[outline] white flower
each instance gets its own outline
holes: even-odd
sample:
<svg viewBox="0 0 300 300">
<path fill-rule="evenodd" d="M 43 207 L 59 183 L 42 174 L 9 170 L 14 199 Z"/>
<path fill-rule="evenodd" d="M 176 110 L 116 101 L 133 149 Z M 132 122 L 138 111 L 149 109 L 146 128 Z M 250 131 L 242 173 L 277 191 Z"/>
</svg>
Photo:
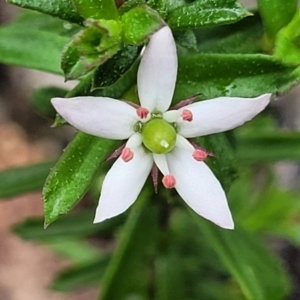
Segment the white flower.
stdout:
<svg viewBox="0 0 300 300">
<path fill-rule="evenodd" d="M 143 55 L 138 72 L 138 91 L 141 107 L 136 108 L 125 102 L 105 97 L 79 97 L 67 99 L 53 98 L 52 103 L 60 115 L 73 126 L 86 133 L 110 139 L 128 140 L 121 154 L 107 174 L 104 180 L 94 222 L 99 222 L 122 213 L 131 206 L 138 196 L 152 168 L 154 162 L 164 176 L 162 182 L 166 188 L 174 187 L 185 202 L 198 214 L 224 228 L 233 229 L 234 225 L 224 192 L 219 182 L 203 161 L 208 153 L 194 146 L 186 139 L 225 131 L 236 127 L 251 119 L 266 107 L 270 99 L 270 93 L 251 99 L 224 97 L 189 104 L 176 110 L 167 111 L 170 107 L 175 87 L 177 72 L 177 60 L 176 47 L 170 28 L 165 26 L 153 35 Z"/>
</svg>

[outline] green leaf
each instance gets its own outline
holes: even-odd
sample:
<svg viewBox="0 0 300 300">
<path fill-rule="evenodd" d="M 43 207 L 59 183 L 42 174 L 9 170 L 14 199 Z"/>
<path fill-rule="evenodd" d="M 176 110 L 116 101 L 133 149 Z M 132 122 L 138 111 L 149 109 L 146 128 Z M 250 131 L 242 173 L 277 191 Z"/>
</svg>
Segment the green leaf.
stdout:
<svg viewBox="0 0 300 300">
<path fill-rule="evenodd" d="M 116 55 L 106 62 L 95 71 L 93 78 L 93 89 L 100 88 L 112 85 L 114 83 L 129 70 L 132 65 L 138 57 L 140 51 L 139 47 L 127 45 L 122 48 Z"/>
<path fill-rule="evenodd" d="M 274 56 L 281 60 L 286 64 L 300 65 L 300 10 L 298 10 L 291 22 L 286 26 L 280 30 L 277 36 L 275 43 Z"/>
<path fill-rule="evenodd" d="M 255 118 L 250 122 L 239 128 L 234 131 L 235 135 L 235 141 L 236 154 L 239 159 L 251 162 L 259 161 L 262 162 L 271 162 L 281 160 L 298 160 L 300 156 L 299 148 L 300 144 L 300 133 L 293 131 L 279 130 L 277 125 L 272 117 L 268 114 L 262 114 Z"/>
<path fill-rule="evenodd" d="M 93 224 L 94 212 L 86 211 L 81 211 L 62 217 L 46 229 L 43 228 L 44 222 L 43 218 L 32 218 L 28 219 L 23 222 L 18 224 L 13 227 L 13 231 L 21 238 L 25 240 L 32 240 L 41 242 L 45 242 L 48 240 L 72 238 L 76 238 L 89 236 L 97 234 L 99 236 L 103 235 L 105 236 L 110 234 L 125 220 L 123 215 L 98 224 Z"/>
<path fill-rule="evenodd" d="M 147 3 L 147 5 L 158 12 L 162 19 L 165 19 L 167 17 L 168 9 L 167 5 L 167 1 L 163 0 L 149 0 Z"/>
<path fill-rule="evenodd" d="M 19 194 L 24 193 L 35 191 L 41 189 L 49 172 L 50 168 L 54 166 L 54 161 L 50 161 L 31 165 L 24 167 L 17 168 L 13 168 L 0 172 L 0 198 L 6 198 L 15 196 Z"/>
<path fill-rule="evenodd" d="M 297 9 L 298 1 L 296 0 L 291 0 L 287 1 L 283 0 L 258 0 L 258 6 L 260 14 L 262 18 L 265 29 L 267 36 L 271 43 L 273 43 L 275 39 L 276 35 L 281 28 L 289 23 L 295 13 Z"/>
<path fill-rule="evenodd" d="M 24 26 L 16 25 L 12 24 L 6 26 L 0 27 L 0 62 L 8 64 L 11 64 L 53 73 L 56 74 L 62 74 L 60 67 L 60 59 L 62 50 L 68 39 L 67 37 L 60 36 L 52 32 L 42 31 L 38 29 L 29 29 L 25 26 L 26 30 L 26 34 L 24 34 Z"/>
<path fill-rule="evenodd" d="M 83 19 L 76 10 L 72 0 L 50 0 L 52 1 L 46 0 L 8 0 L 9 3 L 25 8 L 26 8 L 40 12 L 44 14 L 48 14 L 55 17 L 58 17 L 64 20 L 76 23 L 82 23 Z"/>
<path fill-rule="evenodd" d="M 252 136 L 238 137 L 236 141 L 237 151 L 237 158 L 244 160 L 266 162 L 270 162 L 282 160 L 300 160 L 300 134 L 297 132 L 288 132 L 286 131 L 282 132 L 278 131 L 279 132 L 261 134 L 258 132 L 257 136 Z"/>
<path fill-rule="evenodd" d="M 84 75 L 102 64 L 118 52 L 120 48 L 121 36 L 121 26 L 118 21 L 110 20 L 96 20 L 89 19 L 84 23 L 87 27 L 74 36 L 73 38 L 65 48 L 62 57 L 62 61 L 61 65 L 67 80 L 72 79 L 76 79 L 81 76 Z"/>
<path fill-rule="evenodd" d="M 121 20 L 123 27 L 123 38 L 124 42 L 130 44 L 135 45 L 139 45 L 145 41 L 148 37 L 164 25 L 163 21 L 157 12 L 146 5 L 142 5 L 134 8 L 127 12 L 123 14 Z"/>
<path fill-rule="evenodd" d="M 12 26 L 22 28 L 26 27 L 26 29 L 38 29 L 42 31 L 55 33 L 59 35 L 66 36 L 70 37 L 80 30 L 82 27 L 79 25 L 62 20 L 58 18 L 47 15 L 34 11 L 26 10 L 11 22 L 9 26 Z"/>
<path fill-rule="evenodd" d="M 56 165 L 47 178 L 43 191 L 45 223 L 49 224 L 56 220 L 61 215 L 65 214 L 76 205 L 77 202 L 81 199 L 88 189 L 94 177 L 98 172 L 101 166 L 101 164 L 117 147 L 119 142 L 96 137 L 79 132 L 68 146 Z"/>
<path fill-rule="evenodd" d="M 61 60 L 61 67 L 65 75 L 65 79 L 67 80 L 76 79 L 92 70 L 95 66 L 85 66 L 82 60 L 79 52 L 73 40 L 72 40 L 64 47 Z"/>
<path fill-rule="evenodd" d="M 175 93 L 175 102 L 192 96 L 200 93 L 203 99 L 207 99 L 224 96 L 254 97 L 266 93 L 282 93 L 287 91 L 300 81 L 300 68 L 290 67 L 285 66 L 270 56 L 258 54 L 241 55 L 211 54 L 196 54 L 192 55 L 187 55 L 183 57 L 179 57 L 179 68 Z"/>
<path fill-rule="evenodd" d="M 184 5 L 180 6 L 169 12 L 168 18 L 167 22 L 171 28 L 176 30 L 181 29 L 188 29 L 197 28 L 205 26 L 221 25 L 228 24 L 236 22 L 249 15 L 246 9 L 238 2 L 234 0 L 198 0 L 191 3 Z"/>
<path fill-rule="evenodd" d="M 31 98 L 31 103 L 34 107 L 41 115 L 46 116 L 52 119 L 56 118 L 56 112 L 50 101 L 52 98 L 57 97 L 65 97 L 68 91 L 64 89 L 52 86 L 48 86 L 50 87 L 46 87 L 40 88 L 35 90 Z"/>
<path fill-rule="evenodd" d="M 97 20 L 102 19 L 113 19 L 118 20 L 119 17 L 115 2 L 114 0 L 72 0 L 77 10 L 84 19 L 92 18 Z"/>
<path fill-rule="evenodd" d="M 234 54 L 232 53 L 241 54 L 251 54 L 262 52 L 261 45 L 260 41 L 263 34 L 263 28 L 260 17 L 257 13 L 251 17 L 246 18 L 234 24 L 223 26 L 219 26 L 207 28 L 201 28 L 195 31 L 197 37 L 198 43 L 198 52 L 205 53 L 219 53 Z"/>
<path fill-rule="evenodd" d="M 95 247 L 80 239 L 69 238 L 63 237 L 65 238 L 60 238 L 46 239 L 43 243 L 53 251 L 59 255 L 64 257 L 76 263 L 85 263 L 95 259 L 99 257 L 99 250 Z"/>
<path fill-rule="evenodd" d="M 69 268 L 60 273 L 51 284 L 51 289 L 62 292 L 68 292 L 72 291 L 88 286 L 97 285 L 105 270 L 108 264 L 110 259 L 110 255 L 108 255 L 96 260 Z"/>
<path fill-rule="evenodd" d="M 150 263 L 149 259 L 149 255 L 155 251 L 154 246 L 156 242 L 157 233 L 159 232 L 157 225 L 158 212 L 157 207 L 153 206 L 149 202 L 153 188 L 146 185 L 142 191 L 137 201 L 131 209 L 130 214 L 123 228 L 116 248 L 112 258 L 103 276 L 101 287 L 101 300 L 119 300 L 124 299 L 126 295 L 147 291 L 147 282 L 150 277 L 150 269 L 147 270 L 145 266 Z"/>
<path fill-rule="evenodd" d="M 118 11 L 121 16 L 125 13 L 129 11 L 135 7 L 138 6 L 146 4 L 146 1 L 144 0 L 129 0 L 125 2 L 119 7 Z"/>
<path fill-rule="evenodd" d="M 174 33 L 174 37 L 177 45 L 179 45 L 183 47 L 194 51 L 197 50 L 197 40 L 195 35 L 193 31 L 191 30 L 186 30 L 184 31 L 178 31 Z"/>
<path fill-rule="evenodd" d="M 263 300 L 267 299 L 278 300 L 282 300 L 289 293 L 289 282 L 279 261 L 275 258 L 273 254 L 262 245 L 257 238 L 241 228 L 236 228 L 233 232 L 218 228 L 214 225 L 202 219 L 197 215 L 190 211 L 201 232 L 204 234 L 203 243 L 209 244 L 240 286 L 245 296 L 249 300 Z"/>
</svg>

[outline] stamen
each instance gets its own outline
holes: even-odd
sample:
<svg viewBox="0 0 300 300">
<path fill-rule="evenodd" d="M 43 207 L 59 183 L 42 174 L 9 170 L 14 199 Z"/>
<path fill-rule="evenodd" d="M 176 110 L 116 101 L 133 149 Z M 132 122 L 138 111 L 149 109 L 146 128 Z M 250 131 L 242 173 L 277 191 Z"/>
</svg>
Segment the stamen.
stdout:
<svg viewBox="0 0 300 300">
<path fill-rule="evenodd" d="M 193 119 L 193 115 L 191 111 L 186 109 L 183 109 L 182 113 L 181 114 L 182 119 L 186 121 L 191 122 Z"/>
<path fill-rule="evenodd" d="M 193 156 L 194 159 L 198 161 L 204 161 L 207 157 L 208 156 L 207 152 L 200 149 L 195 149 L 192 156 Z"/>
<path fill-rule="evenodd" d="M 165 175 L 162 180 L 162 182 L 165 187 L 165 188 L 169 189 L 174 188 L 176 184 L 176 180 L 174 176 L 170 174 L 169 175 Z"/>
<path fill-rule="evenodd" d="M 148 109 L 140 107 L 136 110 L 138 116 L 142 119 L 148 118 L 147 117 L 149 113 Z"/>
<path fill-rule="evenodd" d="M 173 110 L 177 109 L 176 110 L 184 107 L 185 106 L 192 104 L 198 97 L 202 95 L 200 92 L 199 94 L 197 94 L 187 99 L 181 101 L 175 105 L 169 108 L 169 110 Z"/>
<path fill-rule="evenodd" d="M 155 193 L 157 193 L 158 181 L 158 168 L 155 163 L 154 165 L 153 163 L 152 172 L 151 170 L 151 175 L 154 187 Z"/>
<path fill-rule="evenodd" d="M 126 147 L 122 150 L 121 157 L 125 162 L 129 162 L 131 159 L 132 161 L 132 159 L 134 155 L 133 151 L 130 148 Z"/>
<path fill-rule="evenodd" d="M 121 155 L 122 152 L 125 146 L 125 144 L 122 145 L 112 152 L 106 159 L 106 161 L 108 161 Z"/>
<path fill-rule="evenodd" d="M 191 140 L 189 140 L 190 144 L 196 149 L 201 150 L 205 152 L 207 156 L 216 157 L 217 157 L 214 153 L 198 145 L 198 144 Z"/>
</svg>

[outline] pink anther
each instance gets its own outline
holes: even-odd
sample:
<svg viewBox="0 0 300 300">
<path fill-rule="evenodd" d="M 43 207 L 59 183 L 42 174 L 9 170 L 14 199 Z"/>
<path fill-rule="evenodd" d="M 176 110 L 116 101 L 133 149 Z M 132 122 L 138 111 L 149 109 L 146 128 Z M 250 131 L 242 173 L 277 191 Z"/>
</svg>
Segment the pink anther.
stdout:
<svg viewBox="0 0 300 300">
<path fill-rule="evenodd" d="M 193 115 L 191 111 L 186 109 L 183 109 L 182 113 L 181 114 L 181 118 L 186 121 L 191 122 L 193 119 Z"/>
<path fill-rule="evenodd" d="M 169 189 L 174 188 L 176 184 L 176 180 L 174 176 L 170 174 L 169 175 L 165 175 L 162 180 L 162 182 L 165 188 Z"/>
<path fill-rule="evenodd" d="M 138 107 L 136 111 L 138 116 L 142 119 L 147 118 L 147 117 L 149 113 L 148 109 L 142 107 Z"/>
<path fill-rule="evenodd" d="M 204 161 L 207 157 L 208 156 L 207 152 L 200 149 L 195 149 L 192 156 L 193 156 L 194 159 L 198 161 Z"/>
<path fill-rule="evenodd" d="M 121 157 L 125 162 L 129 162 L 131 159 L 132 161 L 132 159 L 134 155 L 133 151 L 130 148 L 126 147 L 122 150 Z"/>
</svg>

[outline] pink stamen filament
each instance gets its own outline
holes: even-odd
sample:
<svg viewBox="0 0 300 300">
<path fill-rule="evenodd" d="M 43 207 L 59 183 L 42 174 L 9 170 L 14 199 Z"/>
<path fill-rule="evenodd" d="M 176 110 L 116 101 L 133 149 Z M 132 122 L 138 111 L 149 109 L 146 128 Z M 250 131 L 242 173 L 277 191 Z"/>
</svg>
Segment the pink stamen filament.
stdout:
<svg viewBox="0 0 300 300">
<path fill-rule="evenodd" d="M 119 147 L 110 154 L 106 159 L 107 162 L 109 160 L 120 156 L 125 146 L 125 144 L 123 144 L 123 145 Z"/>
<path fill-rule="evenodd" d="M 151 175 L 154 187 L 155 193 L 157 193 L 158 181 L 158 167 L 154 164 L 152 168 Z"/>
<path fill-rule="evenodd" d="M 193 115 L 191 111 L 186 109 L 184 109 L 181 114 L 181 118 L 186 121 L 191 122 L 193 119 Z"/>
<path fill-rule="evenodd" d="M 169 189 L 174 188 L 176 184 L 176 180 L 174 176 L 170 174 L 169 175 L 165 175 L 162 180 L 162 182 L 165 188 Z"/>
<path fill-rule="evenodd" d="M 148 109 L 140 107 L 136 110 L 138 116 L 142 119 L 148 118 L 147 117 L 149 113 Z"/>
<path fill-rule="evenodd" d="M 134 155 L 133 151 L 130 148 L 126 147 L 122 150 L 121 157 L 122 158 L 124 162 L 129 162 L 131 159 L 132 161 L 132 159 Z"/>
<path fill-rule="evenodd" d="M 181 101 L 175 105 L 169 108 L 171 109 L 168 110 L 176 110 L 188 105 L 192 104 L 201 94 L 200 92 L 199 94 L 197 94 L 187 99 Z"/>
<path fill-rule="evenodd" d="M 192 155 L 195 160 L 200 161 L 204 161 L 207 157 L 208 156 L 207 152 L 200 149 L 194 149 L 196 150 L 192 153 L 194 154 Z"/>
</svg>

